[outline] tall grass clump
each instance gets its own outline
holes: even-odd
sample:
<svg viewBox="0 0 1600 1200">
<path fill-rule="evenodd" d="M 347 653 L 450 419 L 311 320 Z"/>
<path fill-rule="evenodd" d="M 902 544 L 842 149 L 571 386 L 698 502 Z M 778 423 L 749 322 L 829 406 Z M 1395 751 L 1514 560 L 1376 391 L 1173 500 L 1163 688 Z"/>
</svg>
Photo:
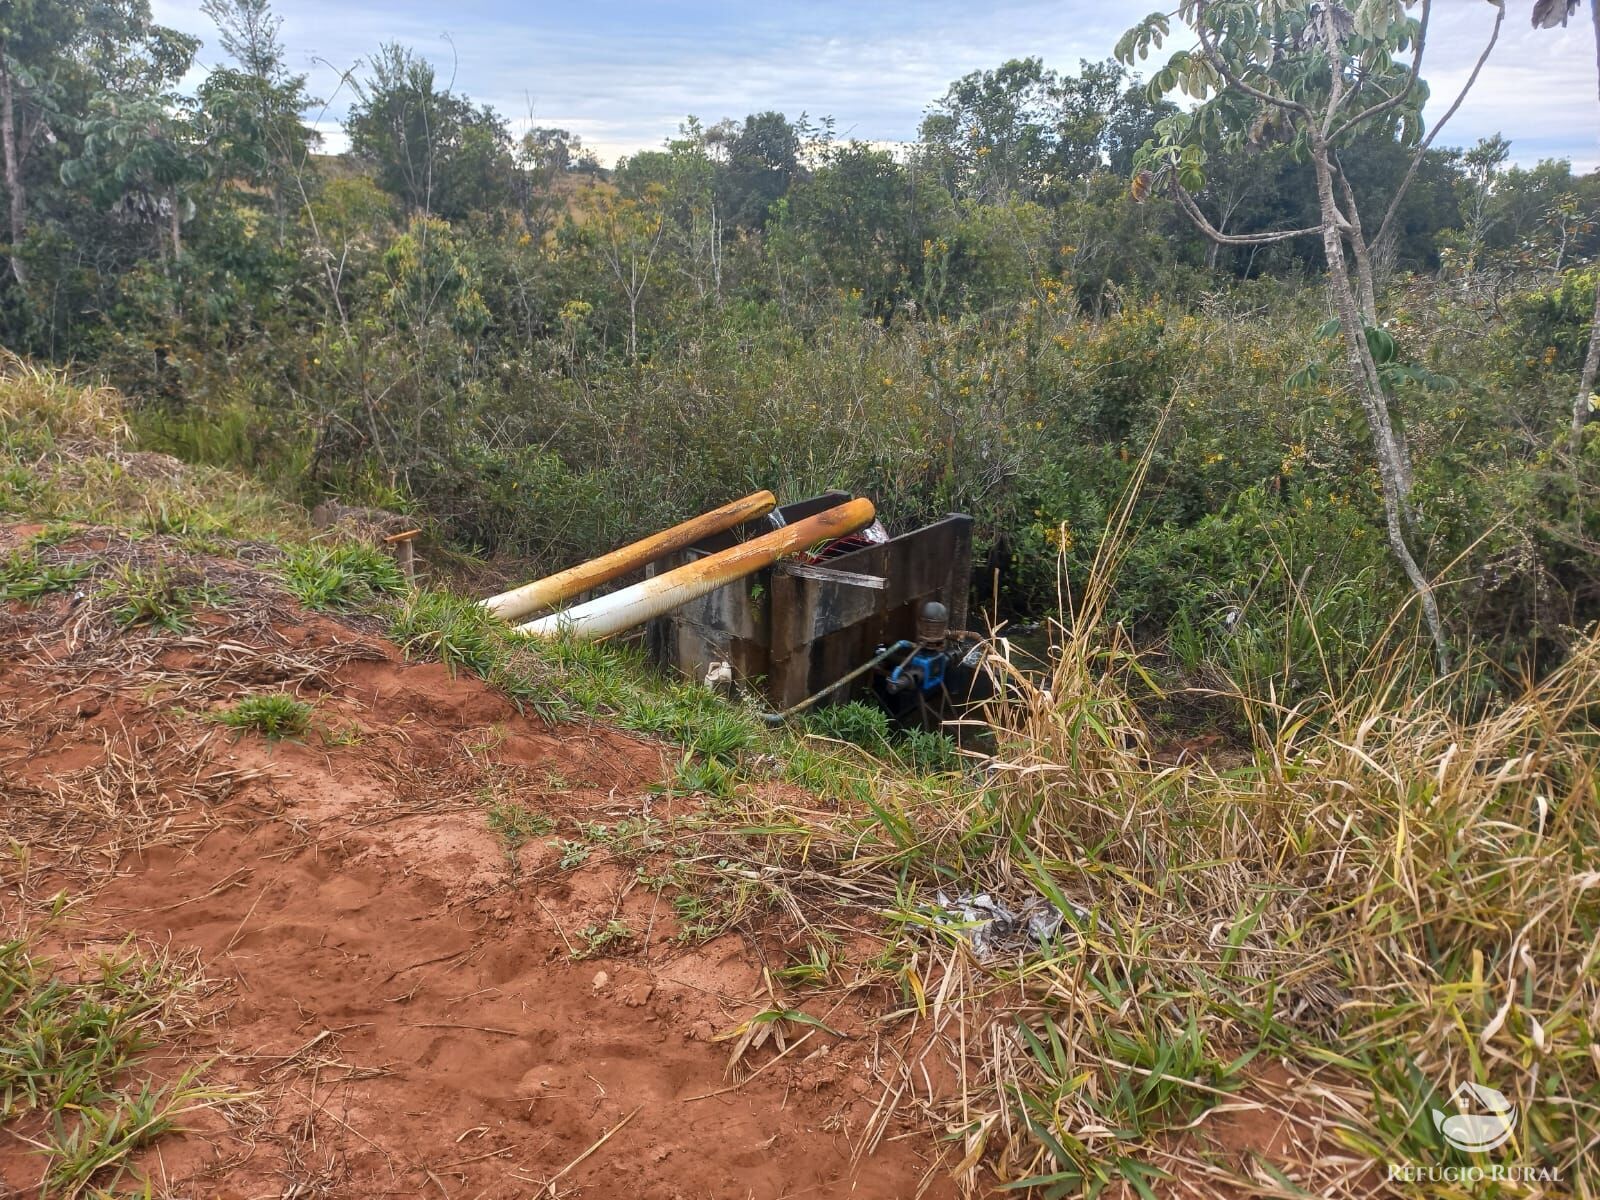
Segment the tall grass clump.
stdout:
<svg viewBox="0 0 1600 1200">
<path fill-rule="evenodd" d="M 346 611 L 369 607 L 379 599 L 404 593 L 406 581 L 393 557 L 374 546 L 351 542 L 338 544 L 308 544 L 289 547 L 279 573 L 286 587 L 308 608 L 329 611 Z"/>
<path fill-rule="evenodd" d="M 1068 603 L 1051 667 L 1041 676 L 993 656 L 1007 687 L 989 713 L 999 740 L 988 787 L 969 810 L 968 831 L 987 813 L 990 859 L 967 867 L 998 886 L 1038 894 L 1068 916 L 1054 940 L 1015 961 L 964 974 L 966 1020 L 983 1022 L 981 1067 L 966 1075 L 961 1124 L 970 1172 L 986 1156 L 1001 1177 L 1065 1196 L 1118 1183 L 1146 1195 L 1160 1178 L 1228 1179 L 1239 1163 L 1178 1149 L 1176 1136 L 1237 1092 L 1261 1104 L 1300 1140 L 1292 1165 L 1258 1159 L 1243 1172 L 1270 1194 L 1344 1196 L 1415 1193 L 1416 1183 L 1390 1182 L 1389 1166 L 1520 1164 L 1541 1173 L 1518 1194 L 1594 1194 L 1591 1163 L 1600 1133 L 1600 953 L 1600 874 L 1593 862 L 1600 835 L 1600 640 L 1591 630 L 1559 668 L 1484 709 L 1470 670 L 1431 679 L 1422 649 L 1394 632 L 1351 671 L 1328 670 L 1321 687 L 1278 691 L 1265 668 L 1253 677 L 1261 691 L 1232 697 L 1247 724 L 1243 748 L 1196 755 L 1162 746 L 1143 710 L 1154 688 L 1124 630 L 1104 617 L 1126 529 L 1114 522 L 1083 593 Z M 1454 1088 L 1468 1080 L 1501 1090 L 1523 1115 L 1505 1147 L 1476 1158 L 1450 1146 L 1429 1110 L 1451 1113 Z M 1319 604 L 1306 599 L 1281 636 L 1310 643 L 1281 661 L 1302 662 L 1340 631 L 1318 626 Z M 1467 1182 L 1438 1195 L 1475 1195 Z"/>
<path fill-rule="evenodd" d="M 57 442 L 121 443 L 129 438 L 121 394 L 108 387 L 73 383 L 63 371 L 35 365 L 8 351 L 0 350 L 0 437 L 8 449 L 19 450 L 29 446 L 39 450 Z"/>
<path fill-rule="evenodd" d="M 285 693 L 273 693 L 246 697 L 215 715 L 219 723 L 240 732 L 257 732 L 271 740 L 299 737 L 309 730 L 313 706 Z"/>
<path fill-rule="evenodd" d="M 0 512 L 36 519 L 131 526 L 152 532 L 189 535 L 200 539 L 304 536 L 309 530 L 303 512 L 232 470 L 190 465 L 140 449 L 126 419 L 127 402 L 120 392 L 92 381 L 81 381 L 65 370 L 36 366 L 0 350 Z"/>
</svg>

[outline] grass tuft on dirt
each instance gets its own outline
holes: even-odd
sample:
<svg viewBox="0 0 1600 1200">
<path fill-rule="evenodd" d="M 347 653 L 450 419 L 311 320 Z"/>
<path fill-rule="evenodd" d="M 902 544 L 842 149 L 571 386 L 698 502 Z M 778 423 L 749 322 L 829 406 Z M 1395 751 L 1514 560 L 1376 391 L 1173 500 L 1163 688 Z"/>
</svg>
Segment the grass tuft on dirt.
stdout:
<svg viewBox="0 0 1600 1200">
<path fill-rule="evenodd" d="M 14 600 L 29 604 L 49 595 L 71 590 L 89 571 L 83 564 L 50 564 L 42 562 L 32 550 L 18 549 L 0 561 L 0 601 Z"/>
<path fill-rule="evenodd" d="M 407 583 L 393 557 L 372 546 L 360 544 L 310 544 L 290 547 L 279 573 L 286 588 L 307 608 L 320 611 L 348 612 L 369 608 L 386 598 L 404 595 Z"/>
<path fill-rule="evenodd" d="M 238 731 L 259 733 L 271 740 L 302 737 L 309 729 L 314 706 L 285 693 L 246 697 L 217 714 L 216 718 L 221 724 Z"/>
<path fill-rule="evenodd" d="M 39 953 L 34 937 L 25 935 L 0 943 L 0 1122 L 24 1121 L 22 1136 L 34 1142 L 43 1164 L 38 1193 L 42 1200 L 67 1199 L 87 1194 L 108 1195 L 125 1173 L 129 1156 L 176 1126 L 184 1115 L 227 1100 L 226 1093 L 198 1082 L 198 1070 L 187 1071 L 174 1081 L 162 1082 L 149 1073 L 150 1054 L 168 1039 L 168 1025 L 182 1023 L 184 1003 L 196 984 L 195 974 L 166 959 L 123 951 L 98 955 L 80 963 L 63 963 Z"/>
</svg>

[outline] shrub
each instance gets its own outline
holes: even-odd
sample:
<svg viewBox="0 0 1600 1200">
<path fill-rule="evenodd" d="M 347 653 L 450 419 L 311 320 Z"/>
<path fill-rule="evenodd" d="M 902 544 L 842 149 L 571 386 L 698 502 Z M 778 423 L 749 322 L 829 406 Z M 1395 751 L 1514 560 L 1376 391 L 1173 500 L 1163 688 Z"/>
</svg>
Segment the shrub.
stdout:
<svg viewBox="0 0 1600 1200">
<path fill-rule="evenodd" d="M 383 597 L 402 594 L 406 589 L 406 582 L 394 558 L 376 547 L 354 542 L 335 545 L 310 544 L 291 548 L 280 568 L 280 575 L 286 587 L 308 608 L 327 611 L 345 611 L 362 608 Z"/>
<path fill-rule="evenodd" d="M 814 710 L 805 717 L 805 725 L 813 733 L 854 744 L 874 754 L 883 754 L 889 747 L 890 729 L 887 714 L 879 707 L 855 701 L 846 704 L 823 707 Z"/>
<path fill-rule="evenodd" d="M 924 774 L 938 774 L 954 770 L 960 764 L 960 754 L 956 742 L 943 732 L 915 729 L 908 729 L 900 739 L 897 750 L 902 760 L 914 771 Z"/>
<path fill-rule="evenodd" d="M 302 736 L 309 728 L 313 706 L 284 693 L 246 697 L 217 715 L 216 720 L 234 730 L 258 732 L 271 740 Z"/>
</svg>

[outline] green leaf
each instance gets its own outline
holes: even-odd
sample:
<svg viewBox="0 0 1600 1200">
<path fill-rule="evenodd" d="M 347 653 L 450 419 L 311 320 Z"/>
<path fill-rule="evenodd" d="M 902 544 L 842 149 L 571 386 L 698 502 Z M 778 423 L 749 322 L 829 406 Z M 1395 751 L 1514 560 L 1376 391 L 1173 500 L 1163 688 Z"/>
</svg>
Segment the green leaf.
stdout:
<svg viewBox="0 0 1600 1200">
<path fill-rule="evenodd" d="M 1322 369 L 1319 363 L 1311 363 L 1290 376 L 1286 382 L 1286 390 L 1290 392 L 1303 391 L 1315 386 L 1322 379 Z"/>
<path fill-rule="evenodd" d="M 798 1010 L 768 1010 L 751 1017 L 751 1024 L 767 1024 L 783 1021 L 816 1028 L 833 1036 L 842 1038 L 846 1036 L 818 1019 Z"/>
<path fill-rule="evenodd" d="M 1369 350 L 1376 364 L 1381 366 L 1393 363 L 1397 357 L 1398 349 L 1395 339 L 1387 331 L 1375 326 L 1367 326 L 1365 334 Z"/>
</svg>

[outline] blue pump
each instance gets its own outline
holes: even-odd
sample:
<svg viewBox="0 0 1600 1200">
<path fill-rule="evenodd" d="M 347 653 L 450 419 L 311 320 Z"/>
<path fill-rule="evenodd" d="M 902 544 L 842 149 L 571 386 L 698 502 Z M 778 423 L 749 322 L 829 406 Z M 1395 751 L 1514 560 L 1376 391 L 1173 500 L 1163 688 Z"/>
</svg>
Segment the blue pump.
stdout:
<svg viewBox="0 0 1600 1200">
<path fill-rule="evenodd" d="M 941 649 L 919 648 L 914 654 L 893 669 L 888 678 L 887 685 L 891 692 L 909 691 L 914 688 L 923 692 L 933 692 L 943 686 L 949 655 Z"/>
</svg>

